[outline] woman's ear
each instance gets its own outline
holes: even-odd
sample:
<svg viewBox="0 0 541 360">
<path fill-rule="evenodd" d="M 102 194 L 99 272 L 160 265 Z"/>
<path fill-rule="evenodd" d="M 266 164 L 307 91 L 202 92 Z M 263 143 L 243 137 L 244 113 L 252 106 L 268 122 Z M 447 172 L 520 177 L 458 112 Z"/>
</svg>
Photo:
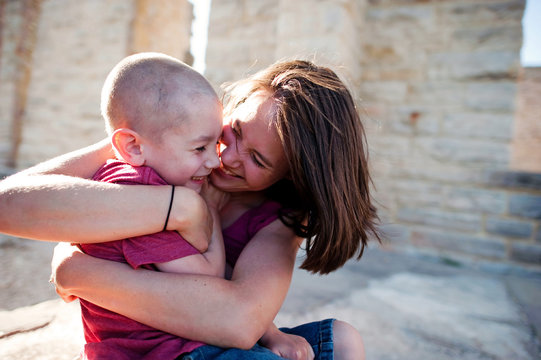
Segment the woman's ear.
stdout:
<svg viewBox="0 0 541 360">
<path fill-rule="evenodd" d="M 132 130 L 124 128 L 121 128 L 114 131 L 111 137 L 112 146 L 119 157 L 127 163 L 133 166 L 142 166 L 145 162 L 145 158 L 143 152 L 143 147 L 140 135 L 136 132 Z"/>
</svg>

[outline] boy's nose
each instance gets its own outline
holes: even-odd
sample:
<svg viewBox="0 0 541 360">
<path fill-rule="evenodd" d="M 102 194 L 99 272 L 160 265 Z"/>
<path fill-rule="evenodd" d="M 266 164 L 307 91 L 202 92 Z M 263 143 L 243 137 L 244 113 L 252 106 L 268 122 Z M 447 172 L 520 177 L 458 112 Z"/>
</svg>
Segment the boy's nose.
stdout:
<svg viewBox="0 0 541 360">
<path fill-rule="evenodd" d="M 220 165 L 220 159 L 216 151 L 210 153 L 212 154 L 210 155 L 208 161 L 207 159 L 206 167 L 210 169 L 218 168 Z"/>
</svg>

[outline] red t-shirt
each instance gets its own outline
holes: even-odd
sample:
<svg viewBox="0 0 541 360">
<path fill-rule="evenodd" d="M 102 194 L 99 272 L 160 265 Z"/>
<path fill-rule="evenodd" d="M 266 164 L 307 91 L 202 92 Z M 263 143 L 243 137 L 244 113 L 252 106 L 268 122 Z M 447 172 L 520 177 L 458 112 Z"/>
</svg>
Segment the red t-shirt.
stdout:
<svg viewBox="0 0 541 360">
<path fill-rule="evenodd" d="M 183 353 L 188 352 L 205 344 L 179 337 L 150 327 L 81 299 L 80 301 L 85 339 L 87 343 L 84 349 L 84 359 L 174 359 Z M 81 249 L 86 253 L 95 257 L 129 264 L 134 268 L 142 267 L 155 270 L 154 263 L 160 263 L 200 253 L 175 231 L 165 231 L 149 235 L 102 243 L 80 245 Z M 135 167 L 117 160 L 110 160 L 94 175 L 93 180 L 123 184 L 168 185 L 150 166 Z"/>
<path fill-rule="evenodd" d="M 185 352 L 190 352 L 204 343 L 187 340 L 147 326 L 116 313 L 107 310 L 81 299 L 81 306 L 86 343 L 84 351 L 84 358 L 139 359 L 173 359 Z M 134 268 L 140 267 L 154 269 L 151 264 L 168 261 L 199 253 L 176 232 L 167 231 L 150 235 L 97 244 L 82 244 L 81 247 L 85 253 L 101 258 L 130 264 Z M 248 211 L 227 228 L 223 230 L 223 235 L 227 262 L 233 267 L 243 249 L 258 231 L 277 219 L 281 207 L 279 203 L 267 200 L 259 206 Z M 110 160 L 93 176 L 94 180 L 124 184 L 168 185 L 151 167 L 133 167 L 121 161 Z"/>
</svg>

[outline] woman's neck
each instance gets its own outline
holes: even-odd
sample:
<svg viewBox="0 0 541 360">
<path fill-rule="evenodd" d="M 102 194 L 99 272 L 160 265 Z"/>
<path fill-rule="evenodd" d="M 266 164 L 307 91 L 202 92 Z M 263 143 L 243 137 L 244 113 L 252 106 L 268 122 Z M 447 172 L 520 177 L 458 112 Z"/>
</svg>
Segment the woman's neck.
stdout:
<svg viewBox="0 0 541 360">
<path fill-rule="evenodd" d="M 222 209 L 220 213 L 221 216 L 222 228 L 226 228 L 237 220 L 241 216 L 247 211 L 258 206 L 264 202 L 266 198 L 262 192 L 234 192 L 230 194 L 229 200 L 227 203 Z"/>
<path fill-rule="evenodd" d="M 246 192 L 234 192 L 230 193 L 230 198 L 229 202 L 235 203 L 241 205 L 251 208 L 255 207 L 261 204 L 266 198 L 263 192 L 257 191 L 258 192 L 252 191 Z"/>
</svg>

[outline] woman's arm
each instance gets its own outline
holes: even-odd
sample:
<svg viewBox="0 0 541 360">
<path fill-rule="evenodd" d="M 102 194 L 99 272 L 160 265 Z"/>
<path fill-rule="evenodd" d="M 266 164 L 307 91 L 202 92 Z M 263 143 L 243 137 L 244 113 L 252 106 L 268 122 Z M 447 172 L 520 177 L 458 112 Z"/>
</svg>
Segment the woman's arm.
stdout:
<svg viewBox="0 0 541 360">
<path fill-rule="evenodd" d="M 172 189 L 167 186 L 154 186 L 118 185 L 87 180 L 108 159 L 113 155 L 108 141 L 104 140 L 94 145 L 50 160 L 11 176 L 0 182 L 0 232 L 16 236 L 49 241 L 61 241 L 86 243 L 107 241 L 157 232 L 163 229 Z M 206 250 L 211 232 L 211 219 L 204 201 L 195 191 L 177 186 L 171 214 L 168 224 L 167 230 L 177 230 L 199 250 Z"/>
<path fill-rule="evenodd" d="M 74 295 L 153 327 L 181 336 L 224 347 L 251 348 L 270 326 L 286 295 L 289 287 L 300 241 L 278 219 L 257 234 L 246 247 L 239 258 L 230 281 L 215 277 L 184 274 L 174 274 L 132 269 L 122 264 L 96 259 L 80 253 L 75 253 L 63 260 L 53 273 L 56 277 L 57 285 L 61 293 Z"/>
</svg>

